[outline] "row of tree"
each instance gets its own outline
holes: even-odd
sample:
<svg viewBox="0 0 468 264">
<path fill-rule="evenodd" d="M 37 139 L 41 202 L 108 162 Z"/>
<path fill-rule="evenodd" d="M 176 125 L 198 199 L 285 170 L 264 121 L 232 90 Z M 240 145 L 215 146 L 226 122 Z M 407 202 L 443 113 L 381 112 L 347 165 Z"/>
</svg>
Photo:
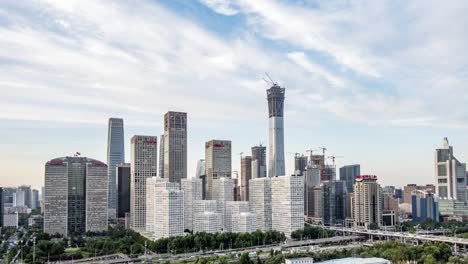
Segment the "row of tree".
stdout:
<svg viewBox="0 0 468 264">
<path fill-rule="evenodd" d="M 327 230 L 323 228 L 315 226 L 305 225 L 303 229 L 302 229 L 297 230 L 293 232 L 292 231 L 291 238 L 295 240 L 310 239 L 318 239 L 323 238 L 334 237 L 335 235 L 335 231 L 329 230 Z"/>
</svg>

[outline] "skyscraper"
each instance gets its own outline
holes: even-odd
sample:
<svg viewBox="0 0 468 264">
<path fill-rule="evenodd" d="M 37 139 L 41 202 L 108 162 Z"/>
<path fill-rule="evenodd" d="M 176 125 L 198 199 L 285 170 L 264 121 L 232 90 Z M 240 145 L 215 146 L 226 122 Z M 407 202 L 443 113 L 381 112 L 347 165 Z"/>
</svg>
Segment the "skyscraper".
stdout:
<svg viewBox="0 0 468 264">
<path fill-rule="evenodd" d="M 130 213 L 130 196 L 131 174 L 131 166 L 128 162 L 124 164 L 117 165 L 117 180 L 118 178 L 117 185 L 117 218 L 124 219 L 127 213 Z"/>
<path fill-rule="evenodd" d="M 453 151 L 453 147 L 449 145 L 448 139 L 444 137 L 443 148 L 435 150 L 435 171 L 436 193 L 440 199 L 454 199 L 465 202 L 468 202 L 466 175 L 466 164 L 458 161 L 455 157 Z"/>
<path fill-rule="evenodd" d="M 66 236 L 83 233 L 87 231 L 107 231 L 108 207 L 108 170 L 107 165 L 99 161 L 84 157 L 63 157 L 48 161 L 45 165 L 44 212 L 44 232 L 52 234 L 58 233 Z"/>
<path fill-rule="evenodd" d="M 31 192 L 31 209 L 38 209 L 39 207 L 39 191 L 36 189 L 32 189 Z"/>
<path fill-rule="evenodd" d="M 164 178 L 164 156 L 165 151 L 164 144 L 165 140 L 164 138 L 164 134 L 160 136 L 159 154 L 159 176 L 160 178 Z"/>
<path fill-rule="evenodd" d="M 363 227 L 368 228 L 373 226 L 377 227 L 381 225 L 382 217 L 382 205 L 383 205 L 380 185 L 377 182 L 377 177 L 373 175 L 361 175 L 356 177 L 356 181 L 354 186 L 353 199 L 353 208 L 354 226 L 359 227 Z"/>
<path fill-rule="evenodd" d="M 262 178 L 251 179 L 249 185 L 249 205 L 251 212 L 256 215 L 257 230 L 267 231 L 272 229 L 272 203 L 271 182 L 271 178 L 267 177 L 260 177 Z"/>
<path fill-rule="evenodd" d="M 296 230 L 304 228 L 304 185 L 302 176 L 283 176 L 281 177 L 275 177 L 271 179 L 272 193 L 272 229 L 282 232 L 288 237 L 290 237 L 292 232 Z"/>
<path fill-rule="evenodd" d="M 3 227 L 3 219 L 4 211 L 3 194 L 3 188 L 0 187 L 0 228 Z"/>
<path fill-rule="evenodd" d="M 261 145 L 251 147 L 252 157 L 252 179 L 258 178 L 261 177 L 266 177 L 266 147 Z"/>
<path fill-rule="evenodd" d="M 108 214 L 110 219 L 116 219 L 117 200 L 117 196 L 116 165 L 120 164 L 125 162 L 124 135 L 124 126 L 123 119 L 119 118 L 109 118 L 108 125 L 108 134 L 107 157 L 109 185 L 108 195 L 109 193 L 108 204 L 109 210 Z"/>
<path fill-rule="evenodd" d="M 243 156 L 245 157 L 241 157 L 241 191 L 241 198 L 244 202 L 249 200 L 249 182 L 252 177 L 252 157 L 250 156 Z"/>
<path fill-rule="evenodd" d="M 314 210 L 315 212 L 315 188 L 319 188 L 321 182 L 320 175 L 320 170 L 318 165 L 314 165 L 309 162 L 309 164 L 306 168 L 304 178 L 304 215 L 310 220 L 315 217 Z M 321 192 L 321 190 L 318 191 Z"/>
<path fill-rule="evenodd" d="M 200 159 L 197 163 L 196 172 L 196 177 L 202 180 L 202 199 L 206 199 L 206 174 L 205 161 L 204 159 Z"/>
<path fill-rule="evenodd" d="M 437 199 L 432 191 L 430 190 L 423 191 L 419 190 L 412 191 L 412 212 L 413 222 L 422 222 L 428 219 L 438 222 L 439 220 L 439 214 L 438 203 Z"/>
<path fill-rule="evenodd" d="M 223 140 L 212 140 L 205 143 L 205 157 L 206 181 L 206 199 L 211 199 L 214 197 L 212 191 L 213 185 L 213 181 L 220 178 L 231 178 L 231 141 Z"/>
<path fill-rule="evenodd" d="M 355 181 L 356 176 L 360 175 L 360 166 L 361 165 L 358 164 L 354 165 L 350 165 L 344 166 L 340 168 L 340 180 L 345 182 L 346 184 L 348 194 L 353 192 L 353 188 Z"/>
<path fill-rule="evenodd" d="M 223 218 L 223 227 L 225 227 L 225 224 L 226 202 L 230 201 L 234 201 L 234 180 L 229 178 L 222 177 L 217 179 L 213 180 L 213 200 L 217 200 L 217 208 L 218 212 L 222 214 Z"/>
<path fill-rule="evenodd" d="M 241 213 L 248 213 L 249 211 L 249 202 L 245 201 L 227 201 L 225 204 L 225 230 L 228 232 L 233 232 L 233 231 L 236 227 L 235 228 L 235 223 L 233 223 L 233 217 Z"/>
<path fill-rule="evenodd" d="M 269 169 L 268 177 L 285 176 L 284 144 L 284 125 L 283 116 L 285 93 L 285 89 L 274 83 L 271 88 L 267 90 L 267 96 L 269 111 L 269 164 L 268 171 Z"/>
<path fill-rule="evenodd" d="M 180 184 L 182 179 L 187 177 L 187 113 L 181 112 L 174 112 L 170 111 L 165 114 L 164 119 L 164 178 L 168 178 L 170 182 L 176 182 Z"/>
<path fill-rule="evenodd" d="M 202 179 L 195 177 L 190 177 L 192 178 L 182 179 L 181 184 L 181 188 L 184 193 L 184 229 L 187 229 L 193 231 L 193 209 L 194 201 L 198 200 L 202 200 L 202 191 L 203 193 L 202 184 Z"/>
<path fill-rule="evenodd" d="M 145 231 L 146 211 L 146 179 L 157 176 L 157 162 L 158 164 L 157 155 L 158 150 L 157 145 L 157 136 L 140 136 L 136 135 L 131 138 L 131 172 L 130 195 L 130 206 L 131 228 L 137 231 Z"/>
<path fill-rule="evenodd" d="M 295 166 L 294 174 L 298 175 L 299 176 L 304 176 L 304 174 L 306 167 L 308 164 L 308 157 L 303 155 L 298 155 L 298 154 L 294 156 Z"/>
<path fill-rule="evenodd" d="M 32 197 L 32 191 L 31 186 L 27 185 L 22 185 L 17 188 L 17 194 L 16 199 L 17 197 L 16 206 L 24 206 L 30 208 L 32 208 L 32 203 L 31 205 Z"/>
<path fill-rule="evenodd" d="M 346 210 L 348 195 L 345 182 L 343 181 L 326 181 L 321 183 L 321 192 L 322 196 L 321 198 L 322 208 L 321 212 L 322 216 L 322 224 L 327 225 L 343 224 L 346 217 Z"/>
</svg>

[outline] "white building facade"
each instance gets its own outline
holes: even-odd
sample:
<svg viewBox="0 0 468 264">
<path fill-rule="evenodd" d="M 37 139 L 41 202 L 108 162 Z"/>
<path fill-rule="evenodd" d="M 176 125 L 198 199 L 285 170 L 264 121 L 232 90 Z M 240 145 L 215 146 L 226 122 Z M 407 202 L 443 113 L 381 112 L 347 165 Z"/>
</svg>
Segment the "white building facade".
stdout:
<svg viewBox="0 0 468 264">
<path fill-rule="evenodd" d="M 202 200 L 203 196 L 202 183 L 202 179 L 195 177 L 184 179 L 181 180 L 181 187 L 184 193 L 184 228 L 189 230 L 193 230 L 193 221 L 194 223 L 193 215 L 193 211 L 194 201 L 198 200 Z"/>
<path fill-rule="evenodd" d="M 214 233 L 223 232 L 223 218 L 222 214 L 218 212 L 217 207 L 217 201 L 213 200 L 197 200 L 193 202 L 193 232 L 196 233 L 201 232 Z"/>
<path fill-rule="evenodd" d="M 240 212 L 242 213 L 233 214 L 232 217 L 232 231 L 230 232 L 241 233 L 248 233 L 255 232 L 257 229 L 256 215 L 252 213 L 248 212 Z"/>
<path fill-rule="evenodd" d="M 226 224 L 224 218 L 225 220 L 226 208 L 226 202 L 230 201 L 234 201 L 234 188 L 235 184 L 233 179 L 223 177 L 218 179 L 213 180 L 213 184 L 212 188 L 213 194 L 213 200 L 217 200 L 217 208 L 218 212 L 222 214 L 223 218 L 223 227 L 225 228 Z"/>
<path fill-rule="evenodd" d="M 272 199 L 271 178 L 263 177 L 250 180 L 249 185 L 249 203 L 250 211 L 256 215 L 256 219 L 257 227 L 256 229 L 264 231 L 272 230 Z"/>
<path fill-rule="evenodd" d="M 235 225 L 233 222 L 233 216 L 242 213 L 246 213 L 250 212 L 249 209 L 249 202 L 245 201 L 228 201 L 226 202 L 225 215 L 225 230 L 228 232 L 235 232 Z"/>
<path fill-rule="evenodd" d="M 108 167 L 104 163 L 98 162 L 93 162 L 91 163 L 87 163 L 86 176 L 86 231 L 97 232 L 108 231 L 108 222 L 104 219 L 108 219 L 108 200 L 109 196 L 108 194 L 109 190 L 108 183 Z"/>
</svg>

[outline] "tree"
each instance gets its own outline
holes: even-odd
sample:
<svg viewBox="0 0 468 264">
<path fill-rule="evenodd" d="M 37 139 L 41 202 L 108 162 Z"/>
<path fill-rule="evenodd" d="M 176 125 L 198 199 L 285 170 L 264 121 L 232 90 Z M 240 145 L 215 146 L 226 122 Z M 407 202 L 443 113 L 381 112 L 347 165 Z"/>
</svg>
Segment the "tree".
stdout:
<svg viewBox="0 0 468 264">
<path fill-rule="evenodd" d="M 243 253 L 240 258 L 239 260 L 239 264 L 254 264 L 252 260 L 250 259 L 249 254 L 250 253 Z"/>
</svg>

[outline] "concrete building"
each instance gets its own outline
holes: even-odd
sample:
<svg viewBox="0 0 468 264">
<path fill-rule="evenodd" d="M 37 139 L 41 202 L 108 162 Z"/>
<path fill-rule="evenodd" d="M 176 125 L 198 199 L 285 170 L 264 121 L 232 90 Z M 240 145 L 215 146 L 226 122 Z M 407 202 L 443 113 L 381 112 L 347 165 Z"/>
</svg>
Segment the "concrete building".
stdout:
<svg viewBox="0 0 468 264">
<path fill-rule="evenodd" d="M 214 194 L 213 191 L 213 181 L 220 178 L 231 178 L 231 161 L 232 157 L 231 150 L 231 141 L 223 140 L 212 140 L 205 143 L 205 158 L 206 180 L 206 199 L 212 199 Z"/>
<path fill-rule="evenodd" d="M 250 156 L 243 156 L 245 157 L 241 157 L 241 181 L 240 192 L 241 200 L 244 201 L 248 201 L 249 199 L 249 182 L 252 178 L 252 157 Z"/>
<path fill-rule="evenodd" d="M 387 192 L 386 194 L 385 191 L 382 195 L 383 199 L 382 224 L 385 226 L 394 226 L 400 222 L 399 219 L 400 212 L 399 205 L 399 199 L 394 197 L 393 195 Z"/>
<path fill-rule="evenodd" d="M 258 178 L 261 177 L 265 177 L 267 176 L 266 169 L 266 147 L 261 144 L 257 146 L 253 146 L 251 149 L 252 155 L 252 179 Z"/>
<path fill-rule="evenodd" d="M 317 165 L 320 171 L 320 179 L 321 181 L 325 180 L 323 171 L 325 166 L 325 155 L 313 155 L 311 151 L 310 159 L 309 157 L 310 163 L 312 165 Z"/>
<path fill-rule="evenodd" d="M 252 213 L 248 212 L 240 212 L 242 213 L 233 214 L 232 217 L 232 228 L 231 232 L 240 233 L 251 233 L 257 231 L 256 215 Z"/>
<path fill-rule="evenodd" d="M 164 144 L 165 140 L 164 138 L 164 134 L 163 134 L 161 135 L 160 136 L 159 154 L 159 174 L 158 174 L 160 178 L 164 178 L 164 157 L 165 149 Z"/>
<path fill-rule="evenodd" d="M 58 158 L 48 161 L 45 165 L 44 208 L 44 232 L 51 234 L 58 233 L 66 237 L 70 235 L 83 233 L 87 231 L 103 231 L 107 230 L 108 209 L 108 176 L 107 165 L 99 161 L 90 158 L 75 156 L 77 157 L 66 157 Z"/>
<path fill-rule="evenodd" d="M 32 189 L 31 192 L 31 209 L 38 209 L 40 207 L 39 202 L 39 191 L 35 189 Z"/>
<path fill-rule="evenodd" d="M 284 124 L 283 115 L 284 109 L 285 89 L 280 87 L 278 84 L 274 83 L 271 88 L 267 90 L 267 96 L 269 112 L 269 161 L 268 170 L 269 170 L 268 177 L 285 176 L 284 142 Z"/>
<path fill-rule="evenodd" d="M 131 175 L 131 166 L 129 162 L 124 164 L 118 164 L 117 167 L 117 218 L 121 219 L 121 220 L 125 219 L 126 214 L 130 214 L 130 197 Z"/>
<path fill-rule="evenodd" d="M 382 199 L 381 188 L 377 181 L 377 177 L 373 175 L 361 175 L 356 177 L 356 181 L 354 185 L 353 200 L 353 210 L 354 226 L 367 228 L 374 226 L 380 226 L 382 219 Z"/>
<path fill-rule="evenodd" d="M 297 152 L 294 158 L 295 167 L 294 174 L 300 176 L 304 176 L 306 168 L 308 164 L 308 157 L 303 155 L 299 155 Z"/>
<path fill-rule="evenodd" d="M 130 213 L 131 221 L 130 225 L 133 230 L 140 231 L 144 231 L 146 227 L 145 220 L 146 222 L 146 182 L 147 178 L 156 177 L 158 172 L 157 167 L 157 161 L 158 163 L 157 154 L 158 150 L 157 145 L 157 136 L 142 136 L 136 135 L 131 138 L 131 171 L 130 194 Z"/>
<path fill-rule="evenodd" d="M 195 200 L 193 203 L 193 214 L 194 218 L 193 227 L 193 232 L 196 233 L 202 232 L 213 233 L 218 233 L 223 231 L 223 215 L 217 211 L 217 201 L 213 200 Z"/>
<path fill-rule="evenodd" d="M 439 198 L 438 200 L 439 210 L 440 215 L 447 217 L 468 217 L 468 205 L 461 201 L 456 200 L 452 199 L 443 199 Z"/>
<path fill-rule="evenodd" d="M 309 162 L 304 173 L 304 214 L 307 219 L 310 219 L 314 217 L 315 194 L 314 191 L 315 188 L 320 186 L 321 181 L 320 174 L 320 169 L 318 165 L 315 165 Z"/>
<path fill-rule="evenodd" d="M 264 231 L 272 230 L 272 203 L 271 182 L 271 178 L 262 177 L 250 180 L 249 187 L 249 203 L 250 211 L 256 215 L 256 219 L 257 227 L 256 229 Z"/>
<path fill-rule="evenodd" d="M 336 169 L 335 165 L 324 164 L 322 171 L 322 176 L 321 181 L 335 181 L 336 179 Z"/>
<path fill-rule="evenodd" d="M 116 174 L 117 164 L 121 164 L 125 162 L 124 134 L 124 123 L 123 119 L 119 118 L 109 118 L 108 125 L 108 132 L 107 153 L 108 175 L 109 180 L 108 201 L 109 212 L 108 213 L 109 219 L 114 220 L 116 219 L 117 209 L 117 178 Z"/>
<path fill-rule="evenodd" d="M 184 229 L 187 229 L 193 231 L 193 224 L 194 220 L 193 213 L 194 201 L 198 200 L 202 200 L 202 180 L 196 177 L 191 177 L 193 178 L 182 179 L 181 184 L 182 191 L 184 192 Z"/>
<path fill-rule="evenodd" d="M 108 213 L 108 205 L 109 191 L 108 180 L 109 182 L 108 173 L 108 166 L 102 162 L 96 161 L 86 163 L 86 166 L 86 214 L 85 219 L 86 223 L 85 230 L 91 232 L 100 232 L 108 230 L 108 223 L 106 220 L 109 218 Z"/>
<path fill-rule="evenodd" d="M 172 182 L 182 183 L 180 179 L 187 178 L 187 113 L 181 112 L 174 112 L 170 111 L 165 114 L 164 119 L 164 178 L 168 178 Z"/>
<path fill-rule="evenodd" d="M 236 227 L 237 222 L 233 222 L 233 217 L 241 213 L 246 213 L 250 212 L 249 207 L 249 202 L 247 201 L 227 201 L 225 207 L 226 205 L 225 212 L 225 230 L 228 232 L 235 232 L 234 230 Z M 254 228 L 256 229 L 256 225 Z"/>
<path fill-rule="evenodd" d="M 466 171 L 466 163 L 462 163 L 454 156 L 453 147 L 449 145 L 448 139 L 444 137 L 443 147 L 440 149 L 436 149 L 435 154 L 435 174 L 436 188 L 435 192 L 439 198 L 445 198 L 454 199 L 468 203 Z"/>
<path fill-rule="evenodd" d="M 147 179 L 146 188 L 146 231 L 152 233 L 156 239 L 177 236 L 182 236 L 184 233 L 184 192 L 179 188 L 179 184 L 175 182 L 170 182 L 164 178 L 153 177 Z"/>
<path fill-rule="evenodd" d="M 346 207 L 348 203 L 348 194 L 345 181 L 325 181 L 321 183 L 321 200 L 322 208 L 321 212 L 322 220 L 322 224 L 327 225 L 333 226 L 337 224 L 344 224 L 346 217 Z"/>
<path fill-rule="evenodd" d="M 348 193 L 352 193 L 353 192 L 353 188 L 355 181 L 356 176 L 361 175 L 360 171 L 360 167 L 359 163 L 354 165 L 350 165 L 344 166 L 340 168 L 340 180 L 346 182 L 346 185 Z"/>
<path fill-rule="evenodd" d="M 234 181 L 233 179 L 222 177 L 224 178 L 219 178 L 214 180 L 213 183 L 213 200 L 217 200 L 217 211 L 223 215 L 223 227 L 225 227 L 225 224 L 226 202 L 230 201 L 234 201 Z"/>
<path fill-rule="evenodd" d="M 419 186 L 415 184 L 409 184 L 403 187 L 403 202 L 411 205 L 412 201 L 412 192 L 416 190 L 421 190 L 425 191 L 426 190 L 430 190 L 434 193 L 436 188 L 435 187 L 435 186 L 431 184 L 421 185 Z"/>
<path fill-rule="evenodd" d="M 15 199 L 14 206 L 32 208 L 32 203 L 31 205 L 32 199 L 32 191 L 31 186 L 27 185 L 22 185 L 18 187 L 17 187 Z"/>
<path fill-rule="evenodd" d="M 290 237 L 291 233 L 296 230 L 304 228 L 304 193 L 303 176 L 279 176 L 271 179 L 272 193 L 272 229 L 282 232 L 288 237 Z"/>
<path fill-rule="evenodd" d="M 438 222 L 439 220 L 439 214 L 438 201 L 434 194 L 430 191 L 425 191 L 415 190 L 412 194 L 412 214 L 413 222 L 422 222 L 428 219 L 432 219 L 433 221 Z"/>
</svg>

